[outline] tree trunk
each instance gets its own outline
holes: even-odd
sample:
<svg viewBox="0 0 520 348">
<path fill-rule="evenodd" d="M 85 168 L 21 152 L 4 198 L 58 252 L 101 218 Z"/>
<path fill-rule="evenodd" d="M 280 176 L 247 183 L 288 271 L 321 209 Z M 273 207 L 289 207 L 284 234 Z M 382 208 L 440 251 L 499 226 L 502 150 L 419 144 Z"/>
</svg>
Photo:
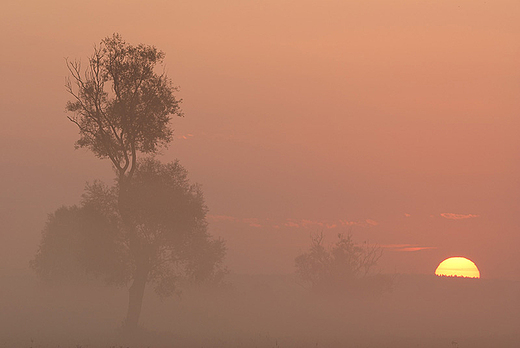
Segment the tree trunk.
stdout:
<svg viewBox="0 0 520 348">
<path fill-rule="evenodd" d="M 137 271 L 132 284 L 129 289 L 129 298 L 127 315 L 125 321 L 124 325 L 126 330 L 130 332 L 135 331 L 138 327 L 139 318 L 141 313 L 142 305 L 147 278 L 147 272 Z"/>
<path fill-rule="evenodd" d="M 149 266 L 148 259 L 142 244 L 137 235 L 134 219 L 131 208 L 131 198 L 129 197 L 130 181 L 131 177 L 125 177 L 123 174 L 119 179 L 120 190 L 118 200 L 118 206 L 126 236 L 128 239 L 129 251 L 131 259 L 135 266 L 132 283 L 129 289 L 129 297 L 127 314 L 124 323 L 124 329 L 129 333 L 134 332 L 138 329 L 139 319 L 141 312 L 144 294 L 145 289 L 149 272 Z"/>
</svg>

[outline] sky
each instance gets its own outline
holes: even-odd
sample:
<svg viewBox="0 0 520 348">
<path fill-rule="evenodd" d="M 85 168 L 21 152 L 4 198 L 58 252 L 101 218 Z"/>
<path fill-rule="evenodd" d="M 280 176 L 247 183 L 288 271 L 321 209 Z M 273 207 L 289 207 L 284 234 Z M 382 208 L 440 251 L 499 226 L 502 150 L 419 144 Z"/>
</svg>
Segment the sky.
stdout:
<svg viewBox="0 0 520 348">
<path fill-rule="evenodd" d="M 26 269 L 37 248 L 46 217 L 60 206 L 77 204 L 86 182 L 101 179 L 110 183 L 114 177 L 108 162 L 97 159 L 86 150 L 74 150 L 78 130 L 66 118 L 66 58 L 86 60 L 101 39 L 118 31 L 128 43 L 154 45 L 166 53 L 165 70 L 178 87 L 185 118 L 174 118 L 175 140 L 159 157 L 163 161 L 181 160 L 193 181 L 201 183 L 209 210 L 210 232 L 227 240 L 229 269 L 241 273 L 293 273 L 295 256 L 309 247 L 311 234 L 323 231 L 327 243 L 334 243 L 338 233 L 351 233 L 357 242 L 377 243 L 385 250 L 379 266 L 383 272 L 432 274 L 444 258 L 463 255 L 476 263 L 483 278 L 520 279 L 520 198 L 520 118 L 520 43 L 520 2 L 512 0 L 409 1 L 211 0 L 171 1 L 4 1 L 0 4 L 0 160 L 0 273 Z"/>
</svg>

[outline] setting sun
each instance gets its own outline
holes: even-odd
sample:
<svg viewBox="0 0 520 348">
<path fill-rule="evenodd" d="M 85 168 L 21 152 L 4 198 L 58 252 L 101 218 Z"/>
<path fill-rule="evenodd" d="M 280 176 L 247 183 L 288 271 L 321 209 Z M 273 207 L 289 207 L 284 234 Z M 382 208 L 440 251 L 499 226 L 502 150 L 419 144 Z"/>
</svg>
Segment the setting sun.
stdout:
<svg viewBox="0 0 520 348">
<path fill-rule="evenodd" d="M 451 257 L 446 259 L 440 263 L 435 272 L 436 276 L 444 276 L 474 278 L 480 278 L 480 273 L 475 263 L 468 259 L 463 257 Z"/>
</svg>

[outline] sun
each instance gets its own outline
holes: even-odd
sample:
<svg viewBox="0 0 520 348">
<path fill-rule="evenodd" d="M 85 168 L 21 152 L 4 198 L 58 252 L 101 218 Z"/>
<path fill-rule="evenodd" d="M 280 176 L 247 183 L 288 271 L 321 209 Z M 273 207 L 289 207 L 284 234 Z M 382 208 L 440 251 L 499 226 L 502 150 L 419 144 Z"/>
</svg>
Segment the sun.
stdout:
<svg viewBox="0 0 520 348">
<path fill-rule="evenodd" d="M 475 263 L 468 259 L 464 257 L 450 257 L 441 262 L 435 271 L 436 276 L 464 277 L 467 278 L 480 278 L 480 273 Z"/>
</svg>

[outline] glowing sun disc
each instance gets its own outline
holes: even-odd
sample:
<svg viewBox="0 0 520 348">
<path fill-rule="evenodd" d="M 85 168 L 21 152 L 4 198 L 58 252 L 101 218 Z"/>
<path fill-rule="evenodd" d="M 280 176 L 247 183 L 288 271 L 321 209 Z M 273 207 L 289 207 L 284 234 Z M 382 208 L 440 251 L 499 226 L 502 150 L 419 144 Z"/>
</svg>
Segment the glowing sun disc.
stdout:
<svg viewBox="0 0 520 348">
<path fill-rule="evenodd" d="M 473 278 L 480 278 L 480 273 L 475 263 L 468 259 L 464 257 L 451 257 L 446 259 L 440 263 L 434 273 L 438 276 L 462 277 Z"/>
</svg>

